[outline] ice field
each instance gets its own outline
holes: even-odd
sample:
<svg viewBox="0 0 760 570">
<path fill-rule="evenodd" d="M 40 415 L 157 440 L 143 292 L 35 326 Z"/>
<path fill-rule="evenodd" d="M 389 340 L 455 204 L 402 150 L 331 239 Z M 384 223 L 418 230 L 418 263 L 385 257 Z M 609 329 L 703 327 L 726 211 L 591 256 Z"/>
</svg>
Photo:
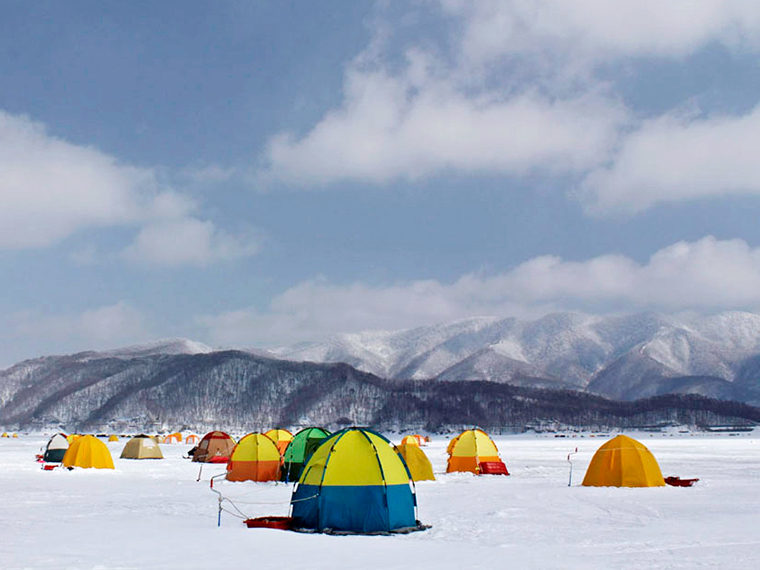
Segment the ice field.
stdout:
<svg viewBox="0 0 760 570">
<path fill-rule="evenodd" d="M 204 465 L 201 482 L 196 481 L 200 466 L 182 458 L 189 445 L 161 445 L 165 460 L 123 460 L 118 457 L 127 439 L 107 444 L 114 458 L 116 470 L 42 470 L 33 457 L 47 441 L 48 435 L 20 435 L 18 439 L 0 439 L 0 483 L 4 500 L 0 501 L 0 569 L 236 569 L 241 568 L 366 569 L 475 568 L 563 569 L 568 568 L 760 569 L 760 432 L 739 435 L 633 434 L 655 454 L 664 475 L 701 478 L 693 488 L 587 488 L 579 486 L 593 453 L 608 438 L 592 437 L 515 436 L 494 438 L 511 473 L 511 477 L 445 474 L 447 438 L 436 436 L 424 450 L 433 463 L 438 481 L 417 483 L 420 521 L 433 527 L 425 532 L 396 536 L 325 536 L 266 529 L 251 529 L 225 511 L 217 528 L 217 496 L 209 490 L 209 476 L 224 472 L 224 467 Z M 216 486 L 248 516 L 287 515 L 292 486 L 281 483 L 224 482 Z M 568 487 L 568 455 L 574 448 L 572 487 Z"/>
</svg>

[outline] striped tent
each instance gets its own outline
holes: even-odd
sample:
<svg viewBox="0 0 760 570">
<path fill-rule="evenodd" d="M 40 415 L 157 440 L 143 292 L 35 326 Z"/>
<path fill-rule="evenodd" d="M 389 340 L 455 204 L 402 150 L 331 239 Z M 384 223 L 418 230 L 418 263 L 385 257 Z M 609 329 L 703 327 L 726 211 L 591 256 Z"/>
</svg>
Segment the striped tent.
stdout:
<svg viewBox="0 0 760 570">
<path fill-rule="evenodd" d="M 309 460 L 293 493 L 291 503 L 293 526 L 296 530 L 353 534 L 408 532 L 425 528 L 415 519 L 416 497 L 410 485 L 411 478 L 405 464 L 387 439 L 373 431 L 354 427 L 342 430 L 325 439 Z"/>
</svg>

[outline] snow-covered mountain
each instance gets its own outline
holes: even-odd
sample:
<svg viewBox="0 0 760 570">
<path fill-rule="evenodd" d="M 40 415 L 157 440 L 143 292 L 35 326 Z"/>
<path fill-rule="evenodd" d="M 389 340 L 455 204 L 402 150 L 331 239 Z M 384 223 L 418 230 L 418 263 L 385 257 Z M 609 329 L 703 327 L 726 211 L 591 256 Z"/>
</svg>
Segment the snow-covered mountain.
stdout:
<svg viewBox="0 0 760 570">
<path fill-rule="evenodd" d="M 616 316 L 598 316 L 579 313 L 555 313 L 533 321 L 523 321 L 515 319 L 473 318 L 446 324 L 394 332 L 368 332 L 339 335 L 329 341 L 275 350 L 274 354 L 284 359 L 317 362 L 346 362 L 357 368 L 383 377 L 416 379 L 437 378 L 444 380 L 482 380 L 518 384 L 535 384 L 582 389 L 614 398 L 631 399 L 672 391 L 674 384 L 664 379 L 689 376 L 695 381 L 678 383 L 677 391 L 715 394 L 744 400 L 753 398 L 742 391 L 760 389 L 759 376 L 748 375 L 746 361 L 760 354 L 760 315 L 742 312 L 725 312 L 710 316 L 672 316 L 650 313 Z M 733 384 L 742 369 L 741 383 Z"/>
</svg>

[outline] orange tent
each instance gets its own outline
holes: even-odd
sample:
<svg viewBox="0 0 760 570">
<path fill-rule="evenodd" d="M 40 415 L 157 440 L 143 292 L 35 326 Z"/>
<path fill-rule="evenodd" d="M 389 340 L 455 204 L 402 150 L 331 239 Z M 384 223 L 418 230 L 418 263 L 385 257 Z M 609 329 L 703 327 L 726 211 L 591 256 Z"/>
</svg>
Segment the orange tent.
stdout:
<svg viewBox="0 0 760 570">
<path fill-rule="evenodd" d="M 186 443 L 190 444 L 194 444 L 199 442 L 199 438 L 198 436 L 194 434 L 189 434 L 185 439 Z"/>
<path fill-rule="evenodd" d="M 243 437 L 233 449 L 227 468 L 227 481 L 264 481 L 279 480 L 281 459 L 281 455 L 275 443 L 266 435 L 259 433 L 252 433 Z"/>
<path fill-rule="evenodd" d="M 293 438 L 293 434 L 289 431 L 285 429 L 279 429 L 275 428 L 268 431 L 264 434 L 268 437 L 273 441 L 274 441 L 281 455 L 283 455 L 288 445 Z"/>
</svg>

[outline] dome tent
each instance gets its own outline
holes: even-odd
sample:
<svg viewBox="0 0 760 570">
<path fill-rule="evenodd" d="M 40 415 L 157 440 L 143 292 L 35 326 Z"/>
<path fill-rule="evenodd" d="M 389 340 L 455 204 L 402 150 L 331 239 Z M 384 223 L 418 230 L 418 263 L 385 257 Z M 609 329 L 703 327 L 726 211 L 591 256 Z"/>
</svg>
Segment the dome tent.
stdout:
<svg viewBox="0 0 760 570">
<path fill-rule="evenodd" d="M 299 479 L 305 464 L 313 453 L 330 434 L 326 429 L 319 427 L 308 427 L 299 431 L 293 438 L 288 445 L 283 455 L 284 462 L 282 468 L 282 480 L 288 482 L 296 481 Z"/>
<path fill-rule="evenodd" d="M 276 444 L 266 435 L 259 433 L 252 433 L 243 437 L 233 449 L 227 467 L 226 480 L 231 481 L 244 481 L 249 480 L 262 482 L 275 480 L 279 480 L 281 456 Z"/>
<path fill-rule="evenodd" d="M 163 455 L 159 446 L 152 437 L 143 434 L 132 437 L 126 444 L 120 456 L 121 459 L 164 459 Z"/>
<path fill-rule="evenodd" d="M 213 431 L 206 434 L 200 441 L 192 457 L 192 462 L 213 463 L 228 463 L 230 454 L 235 446 L 235 441 L 227 433 L 220 431 Z"/>
<path fill-rule="evenodd" d="M 64 456 L 69 446 L 69 444 L 65 434 L 61 433 L 57 433 L 52 436 L 48 442 L 44 453 L 42 457 L 43 461 L 53 463 L 58 463 L 62 462 Z"/>
<path fill-rule="evenodd" d="M 622 435 L 618 435 L 601 446 L 594 455 L 590 463 L 582 484 L 584 486 L 646 487 L 665 486 L 665 482 L 655 457 L 643 444 L 632 438 Z"/>
<path fill-rule="evenodd" d="M 414 435 L 406 435 L 401 441 L 401 445 L 414 445 L 419 446 L 420 444 L 420 440 L 418 436 Z"/>
<path fill-rule="evenodd" d="M 273 441 L 274 441 L 281 455 L 284 453 L 288 445 L 293 438 L 293 434 L 286 429 L 275 428 L 269 430 L 264 434 Z"/>
<path fill-rule="evenodd" d="M 426 529 L 415 519 L 416 499 L 408 469 L 389 441 L 381 435 L 369 430 L 353 427 L 344 429 L 326 438 L 309 460 L 298 483 L 294 489 L 291 502 L 293 528 L 300 531 L 348 534 L 385 534 L 393 532 L 407 532 Z"/>
<path fill-rule="evenodd" d="M 62 466 L 71 468 L 75 467 L 90 468 L 114 469 L 113 460 L 106 444 L 101 441 L 93 435 L 86 435 L 76 439 L 70 446 L 63 457 Z"/>
<path fill-rule="evenodd" d="M 498 450 L 494 442 L 483 430 L 476 428 L 470 430 L 466 430 L 449 443 L 448 449 L 449 457 L 447 465 L 447 473 L 456 472 L 471 472 L 477 474 L 485 473 L 483 464 L 500 464 L 503 468 L 502 474 L 509 474 L 499 456 Z"/>
<path fill-rule="evenodd" d="M 395 448 L 404 460 L 412 478 L 415 482 L 425 480 L 435 480 L 431 462 L 421 448 L 416 444 L 401 444 Z"/>
</svg>

